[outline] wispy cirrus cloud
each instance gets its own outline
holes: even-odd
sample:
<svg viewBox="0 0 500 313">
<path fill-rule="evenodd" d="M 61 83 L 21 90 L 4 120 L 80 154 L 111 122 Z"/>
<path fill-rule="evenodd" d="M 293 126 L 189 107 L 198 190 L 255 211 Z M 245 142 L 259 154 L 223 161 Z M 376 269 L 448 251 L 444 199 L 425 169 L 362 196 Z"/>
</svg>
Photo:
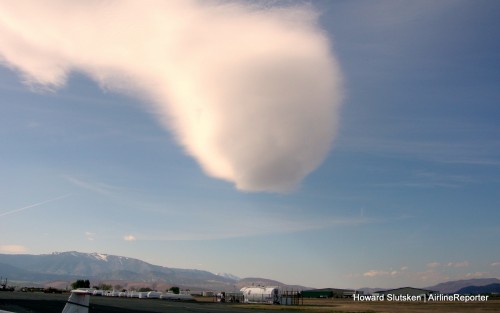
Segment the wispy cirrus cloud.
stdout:
<svg viewBox="0 0 500 313">
<path fill-rule="evenodd" d="M 433 262 L 427 263 L 427 267 L 432 269 L 433 268 L 443 267 L 462 268 L 467 267 L 470 265 L 469 261 L 462 261 L 460 262 L 446 262 L 448 263 Z"/>
<path fill-rule="evenodd" d="M 368 277 L 385 276 L 389 275 L 390 273 L 386 271 L 376 270 L 371 270 L 364 273 L 363 272 L 363 276 Z"/>
<path fill-rule="evenodd" d="M 489 272 L 465 272 L 464 270 L 470 265 L 468 261 L 462 262 L 447 262 L 449 263 L 431 262 L 427 263 L 424 270 L 412 270 L 407 266 L 403 266 L 398 269 L 373 269 L 360 274 L 356 274 L 350 275 L 356 277 L 365 277 L 371 281 L 376 281 L 384 283 L 391 281 L 395 282 L 399 280 L 403 280 L 409 283 L 424 287 L 445 281 L 487 277 L 492 277 L 497 276 L 493 273 Z M 451 272 L 450 274 L 450 269 L 456 269 Z"/>
<path fill-rule="evenodd" d="M 346 149 L 352 151 L 359 151 L 370 152 L 371 154 L 397 156 L 430 161 L 440 163 L 467 164 L 473 165 L 496 166 L 500 165 L 500 161 L 498 161 L 499 142 L 495 140 L 485 139 L 483 141 L 467 142 L 455 142 L 430 140 L 426 141 L 420 140 L 409 140 L 406 138 L 399 139 L 367 137 L 365 138 L 357 137 L 352 137 L 348 139 L 350 140 L 339 143 L 340 149 Z"/>
<path fill-rule="evenodd" d="M 195 229 L 184 230 L 171 227 L 167 231 L 141 232 L 137 234 L 137 240 L 181 241 L 198 240 L 218 240 L 222 239 L 261 236 L 273 234 L 281 234 L 294 233 L 336 227 L 346 227 L 374 223 L 380 222 L 380 220 L 361 217 L 345 218 L 335 217 L 331 217 L 300 219 L 278 214 L 268 215 L 260 216 L 240 216 L 237 222 L 231 222 L 225 221 L 222 225 L 220 220 L 213 220 L 207 219 Z"/>
<path fill-rule="evenodd" d="M 138 239 L 133 235 L 125 235 L 123 238 L 123 240 L 128 241 L 134 241 Z"/>
<path fill-rule="evenodd" d="M 111 195 L 115 193 L 116 191 L 120 191 L 121 189 L 115 186 L 108 184 L 97 182 L 91 182 L 80 179 L 73 176 L 65 175 L 64 178 L 68 181 L 77 186 L 90 191 L 105 195 Z"/>
<path fill-rule="evenodd" d="M 460 262 L 451 262 L 447 263 L 447 266 L 450 267 L 459 268 L 464 267 L 468 267 L 470 265 L 468 261 L 464 261 Z"/>
<path fill-rule="evenodd" d="M 467 273 L 465 276 L 465 278 L 469 279 L 472 278 L 482 278 L 491 277 L 492 275 L 492 273 L 488 272 L 473 272 L 471 273 Z"/>
<path fill-rule="evenodd" d="M 0 252 L 10 254 L 19 254 L 27 252 L 27 248 L 25 246 L 19 245 L 0 245 Z"/>
<path fill-rule="evenodd" d="M 399 275 L 404 274 L 408 271 L 408 266 L 403 266 L 398 269 L 380 270 L 370 270 L 368 271 L 363 273 L 364 278 L 365 277 L 371 277 L 388 276 L 395 277 Z"/>
<path fill-rule="evenodd" d="M 442 265 L 440 264 L 442 263 L 436 262 L 430 262 L 429 264 L 428 262 L 426 266 L 429 268 L 436 268 Z"/>
<path fill-rule="evenodd" d="M 85 237 L 88 239 L 86 240 L 93 241 L 96 239 L 96 234 L 93 232 L 87 232 L 89 231 L 85 232 Z"/>
</svg>

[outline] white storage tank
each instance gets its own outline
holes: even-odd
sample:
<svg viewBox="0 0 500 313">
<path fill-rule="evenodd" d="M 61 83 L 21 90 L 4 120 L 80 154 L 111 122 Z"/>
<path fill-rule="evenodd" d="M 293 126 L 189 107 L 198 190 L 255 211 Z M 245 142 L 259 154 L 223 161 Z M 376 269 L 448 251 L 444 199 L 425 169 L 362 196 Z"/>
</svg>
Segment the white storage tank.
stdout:
<svg viewBox="0 0 500 313">
<path fill-rule="evenodd" d="M 147 298 L 152 298 L 159 299 L 161 297 L 162 293 L 160 292 L 155 291 L 151 291 L 147 293 Z"/>
<path fill-rule="evenodd" d="M 244 287 L 239 290 L 243 293 L 244 301 L 246 303 L 260 303 L 275 304 L 279 304 L 279 291 L 278 287 L 270 286 L 265 287 Z"/>
<path fill-rule="evenodd" d="M 194 299 L 191 295 L 186 293 L 187 294 L 180 293 L 182 294 L 175 294 L 170 292 L 166 292 L 168 293 L 162 294 L 160 298 L 166 300 L 182 300 L 187 301 L 194 300 Z"/>
<path fill-rule="evenodd" d="M 118 291 L 112 290 L 114 291 L 110 291 L 106 292 L 106 296 L 115 297 L 117 297 L 119 293 Z"/>
<path fill-rule="evenodd" d="M 148 298 L 148 292 L 138 292 L 138 298 L 142 299 L 147 298 Z"/>
<path fill-rule="evenodd" d="M 133 298 L 137 298 L 139 297 L 139 293 L 135 291 L 131 291 L 128 295 L 128 297 Z"/>
</svg>

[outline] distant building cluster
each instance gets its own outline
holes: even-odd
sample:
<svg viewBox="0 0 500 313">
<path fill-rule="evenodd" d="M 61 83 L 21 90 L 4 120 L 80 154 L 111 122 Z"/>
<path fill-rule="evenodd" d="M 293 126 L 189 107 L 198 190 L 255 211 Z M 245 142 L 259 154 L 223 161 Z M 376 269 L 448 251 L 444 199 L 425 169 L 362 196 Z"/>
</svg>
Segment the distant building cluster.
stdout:
<svg viewBox="0 0 500 313">
<path fill-rule="evenodd" d="M 172 292 L 166 292 L 164 293 L 156 291 L 141 292 L 135 291 L 127 291 L 105 290 L 100 290 L 93 288 L 79 288 L 78 290 L 84 291 L 91 295 L 96 296 L 106 296 L 111 297 L 130 298 L 153 299 L 178 300 L 195 300 L 189 293 L 181 293 L 177 294 Z"/>
</svg>

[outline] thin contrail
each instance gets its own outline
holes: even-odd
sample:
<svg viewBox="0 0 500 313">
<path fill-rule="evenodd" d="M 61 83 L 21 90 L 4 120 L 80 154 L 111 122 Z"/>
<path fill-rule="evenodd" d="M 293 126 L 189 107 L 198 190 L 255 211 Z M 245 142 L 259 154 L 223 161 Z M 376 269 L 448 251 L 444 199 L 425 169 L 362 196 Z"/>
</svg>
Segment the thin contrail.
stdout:
<svg viewBox="0 0 500 313">
<path fill-rule="evenodd" d="M 47 203 L 59 200 L 71 196 L 71 194 L 67 194 L 62 196 L 61 196 L 51 199 L 37 203 L 33 204 L 20 208 L 10 211 L 4 213 L 0 213 L 0 217 L 16 213 L 35 207 L 46 204 Z"/>
</svg>

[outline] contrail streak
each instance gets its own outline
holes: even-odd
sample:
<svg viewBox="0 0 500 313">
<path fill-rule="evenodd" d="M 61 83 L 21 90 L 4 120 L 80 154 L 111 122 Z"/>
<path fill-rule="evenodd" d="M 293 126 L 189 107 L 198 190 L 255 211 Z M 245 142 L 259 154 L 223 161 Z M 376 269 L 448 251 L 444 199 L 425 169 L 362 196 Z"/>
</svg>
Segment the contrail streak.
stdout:
<svg viewBox="0 0 500 313">
<path fill-rule="evenodd" d="M 0 217 L 1 217 L 16 213 L 35 207 L 39 206 L 52 202 L 66 198 L 70 196 L 71 196 L 71 194 L 68 194 L 61 196 L 51 199 L 33 204 L 20 208 L 10 211 L 4 213 L 0 213 Z"/>
</svg>

